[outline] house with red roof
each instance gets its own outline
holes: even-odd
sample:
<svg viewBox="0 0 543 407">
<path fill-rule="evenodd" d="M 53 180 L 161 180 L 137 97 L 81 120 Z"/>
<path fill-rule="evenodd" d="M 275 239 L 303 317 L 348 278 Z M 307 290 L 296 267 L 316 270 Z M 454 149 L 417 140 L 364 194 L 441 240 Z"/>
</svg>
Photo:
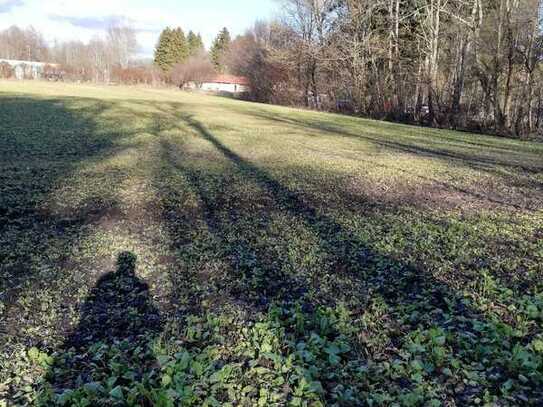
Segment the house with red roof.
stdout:
<svg viewBox="0 0 543 407">
<path fill-rule="evenodd" d="M 245 77 L 240 76 L 221 74 L 219 74 L 205 80 L 201 84 L 200 89 L 204 91 L 211 92 L 222 93 L 239 94 L 249 92 L 250 88 L 249 80 Z"/>
</svg>

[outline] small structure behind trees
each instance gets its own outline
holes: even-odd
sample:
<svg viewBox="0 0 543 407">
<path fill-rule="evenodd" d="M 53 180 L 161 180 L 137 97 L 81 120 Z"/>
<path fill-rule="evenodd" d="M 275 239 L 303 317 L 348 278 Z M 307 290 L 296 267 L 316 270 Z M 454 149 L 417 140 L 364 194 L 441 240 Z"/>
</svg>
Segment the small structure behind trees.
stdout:
<svg viewBox="0 0 543 407">
<path fill-rule="evenodd" d="M 199 82 L 193 81 L 188 82 L 185 86 L 185 89 L 197 89 L 206 92 L 221 94 L 226 94 L 234 96 L 241 96 L 250 92 L 250 82 L 248 78 L 241 76 L 222 74 L 217 74 L 205 77 L 205 78 Z"/>
<path fill-rule="evenodd" d="M 119 22 L 111 25 L 105 30 L 103 37 L 95 37 L 87 43 L 79 41 L 73 41 L 58 43 L 52 46 L 48 46 L 41 34 L 31 27 L 27 29 L 21 29 L 15 26 L 0 32 L 0 57 L 4 59 L 0 64 L 0 76 L 4 78 L 88 81 L 109 83 L 116 82 L 157 84 L 163 82 L 163 74 L 159 73 L 151 64 L 134 64 L 134 57 L 138 49 L 136 38 L 136 31 L 129 25 Z"/>
<path fill-rule="evenodd" d="M 18 80 L 29 79 L 62 79 L 62 72 L 59 64 L 55 64 L 49 63 L 32 61 L 16 60 L 0 59 L 0 77 L 5 78 L 13 78 Z"/>
<path fill-rule="evenodd" d="M 177 64 L 173 68 L 169 76 L 172 83 L 181 88 L 190 88 L 195 89 L 200 88 L 206 79 L 213 76 L 215 73 L 214 67 L 206 54 L 202 52 L 199 54 L 188 58 L 186 62 Z"/>
<path fill-rule="evenodd" d="M 190 31 L 186 38 L 181 27 L 174 29 L 167 27 L 162 31 L 155 50 L 154 63 L 165 74 L 167 81 L 183 89 L 198 90 L 208 92 L 238 96 L 247 95 L 250 90 L 250 80 L 242 75 L 231 75 L 228 69 L 231 40 L 230 33 L 226 27 L 221 30 L 214 41 L 210 53 L 206 52 L 200 35 Z"/>
</svg>

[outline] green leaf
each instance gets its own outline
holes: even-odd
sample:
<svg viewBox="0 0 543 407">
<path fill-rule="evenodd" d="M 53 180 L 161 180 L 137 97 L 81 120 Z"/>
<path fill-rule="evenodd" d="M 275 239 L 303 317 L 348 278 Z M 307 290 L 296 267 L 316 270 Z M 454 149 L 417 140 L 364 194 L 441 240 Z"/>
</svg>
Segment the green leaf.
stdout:
<svg viewBox="0 0 543 407">
<path fill-rule="evenodd" d="M 186 351 L 184 351 L 179 358 L 179 355 L 176 355 L 178 359 L 178 363 L 177 365 L 179 369 L 183 371 L 187 369 L 189 367 L 191 359 L 191 355 Z"/>
<path fill-rule="evenodd" d="M 161 382 L 163 387 L 166 387 L 170 385 L 172 381 L 172 379 L 170 375 L 165 374 L 165 375 L 162 376 L 162 378 Z"/>
<path fill-rule="evenodd" d="M 539 339 L 535 339 L 537 340 L 532 341 L 532 347 L 535 352 L 543 353 L 543 340 Z"/>
<path fill-rule="evenodd" d="M 313 381 L 309 383 L 309 391 L 314 392 L 312 393 L 323 394 L 324 392 L 324 390 L 321 383 L 318 381 Z"/>
<path fill-rule="evenodd" d="M 538 307 L 533 304 L 531 304 L 527 306 L 526 310 L 528 314 L 528 315 L 531 319 L 535 319 L 539 316 L 539 312 Z"/>
<path fill-rule="evenodd" d="M 191 368 L 195 375 L 200 376 L 202 375 L 204 371 L 204 367 L 203 366 L 200 362 L 196 361 L 193 361 L 191 365 Z"/>
<path fill-rule="evenodd" d="M 118 400 L 122 400 L 124 397 L 123 392 L 121 386 L 117 386 L 111 390 L 109 394 L 110 394 L 110 396 Z"/>
<path fill-rule="evenodd" d="M 279 376 L 273 380 L 273 385 L 276 386 L 280 386 L 284 384 L 285 382 L 283 376 Z"/>
<path fill-rule="evenodd" d="M 156 357 L 157 361 L 159 364 L 161 368 L 163 368 L 171 361 L 171 357 L 167 355 L 161 355 Z"/>
<path fill-rule="evenodd" d="M 103 386 L 99 383 L 95 382 L 91 382 L 86 384 L 85 383 L 84 388 L 88 395 L 94 395 L 103 392 L 104 390 Z"/>
<path fill-rule="evenodd" d="M 502 393 L 504 393 L 506 394 L 512 389 L 513 385 L 513 381 L 510 379 L 504 383 L 502 384 L 501 389 Z"/>
<path fill-rule="evenodd" d="M 74 393 L 73 390 L 68 390 L 70 389 L 66 390 L 59 396 L 58 395 L 57 402 L 62 406 L 63 406 L 69 401 L 70 401 Z"/>
<path fill-rule="evenodd" d="M 265 342 L 261 347 L 261 352 L 267 353 L 268 352 L 272 352 L 273 349 L 270 343 Z"/>
<path fill-rule="evenodd" d="M 27 353 L 30 360 L 34 362 L 37 362 L 40 356 L 40 352 L 38 348 L 34 347 L 31 347 L 28 351 Z"/>
<path fill-rule="evenodd" d="M 112 376 L 107 379 L 107 383 L 106 381 L 108 387 L 113 387 L 113 386 L 116 382 L 118 378 L 117 376 Z"/>
<path fill-rule="evenodd" d="M 341 360 L 341 358 L 335 354 L 329 354 L 328 359 L 330 364 L 334 366 L 339 364 Z"/>
<path fill-rule="evenodd" d="M 341 351 L 339 347 L 335 344 L 333 343 L 329 345 L 323 350 L 326 352 L 326 353 L 336 355 L 340 353 L 341 353 Z"/>
<path fill-rule="evenodd" d="M 259 375 L 263 375 L 267 374 L 271 372 L 270 369 L 268 369 L 264 367 L 259 366 L 252 369 Z"/>
<path fill-rule="evenodd" d="M 412 361 L 411 362 L 410 364 L 413 369 L 418 371 L 423 370 L 423 365 L 421 361 L 417 359 L 416 359 Z"/>
<path fill-rule="evenodd" d="M 444 345 L 446 341 L 446 337 L 444 336 L 439 336 L 434 338 L 434 342 L 438 345 Z"/>
</svg>

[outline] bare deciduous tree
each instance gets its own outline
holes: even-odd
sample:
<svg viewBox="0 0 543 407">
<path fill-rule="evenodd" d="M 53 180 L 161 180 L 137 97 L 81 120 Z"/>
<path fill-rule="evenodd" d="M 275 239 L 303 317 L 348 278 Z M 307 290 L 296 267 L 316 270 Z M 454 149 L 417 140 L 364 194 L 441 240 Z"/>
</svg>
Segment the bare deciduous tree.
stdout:
<svg viewBox="0 0 543 407">
<path fill-rule="evenodd" d="M 170 75 L 171 82 L 177 86 L 182 87 L 190 82 L 194 82 L 197 86 L 201 86 L 204 81 L 210 79 L 215 73 L 213 65 L 208 56 L 204 53 L 189 57 L 187 61 L 181 64 L 175 64 Z"/>
<path fill-rule="evenodd" d="M 324 93 L 336 100 L 338 109 L 349 104 L 349 110 L 367 116 L 419 122 L 432 126 L 461 128 L 521 136 L 533 134 L 541 129 L 543 81 L 543 37 L 541 19 L 541 0 L 284 0 L 283 31 L 289 33 L 286 41 L 266 44 L 266 56 L 288 73 L 284 86 L 274 85 L 275 90 L 293 86 L 292 77 L 297 79 L 296 86 L 300 101 L 308 106 L 308 100 Z"/>
<path fill-rule="evenodd" d="M 123 68 L 127 68 L 131 57 L 135 54 L 138 48 L 135 29 L 127 25 L 123 25 L 113 24 L 107 30 L 107 35 L 106 42 L 108 46 L 112 63 Z"/>
</svg>

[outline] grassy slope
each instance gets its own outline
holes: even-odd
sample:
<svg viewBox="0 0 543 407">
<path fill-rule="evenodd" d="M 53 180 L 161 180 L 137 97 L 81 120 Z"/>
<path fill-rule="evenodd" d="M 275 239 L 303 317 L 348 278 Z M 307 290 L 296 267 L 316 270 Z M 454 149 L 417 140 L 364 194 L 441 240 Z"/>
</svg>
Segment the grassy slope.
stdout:
<svg viewBox="0 0 543 407">
<path fill-rule="evenodd" d="M 242 404 L 437 405 L 471 404 L 536 405 L 543 403 L 543 144 L 427 129 L 160 90 L 59 84 L 0 82 L 0 336 L 0 399 L 17 403 L 115 404 L 224 403 Z M 136 257 L 136 276 L 122 276 L 114 270 L 127 268 Z"/>
</svg>

